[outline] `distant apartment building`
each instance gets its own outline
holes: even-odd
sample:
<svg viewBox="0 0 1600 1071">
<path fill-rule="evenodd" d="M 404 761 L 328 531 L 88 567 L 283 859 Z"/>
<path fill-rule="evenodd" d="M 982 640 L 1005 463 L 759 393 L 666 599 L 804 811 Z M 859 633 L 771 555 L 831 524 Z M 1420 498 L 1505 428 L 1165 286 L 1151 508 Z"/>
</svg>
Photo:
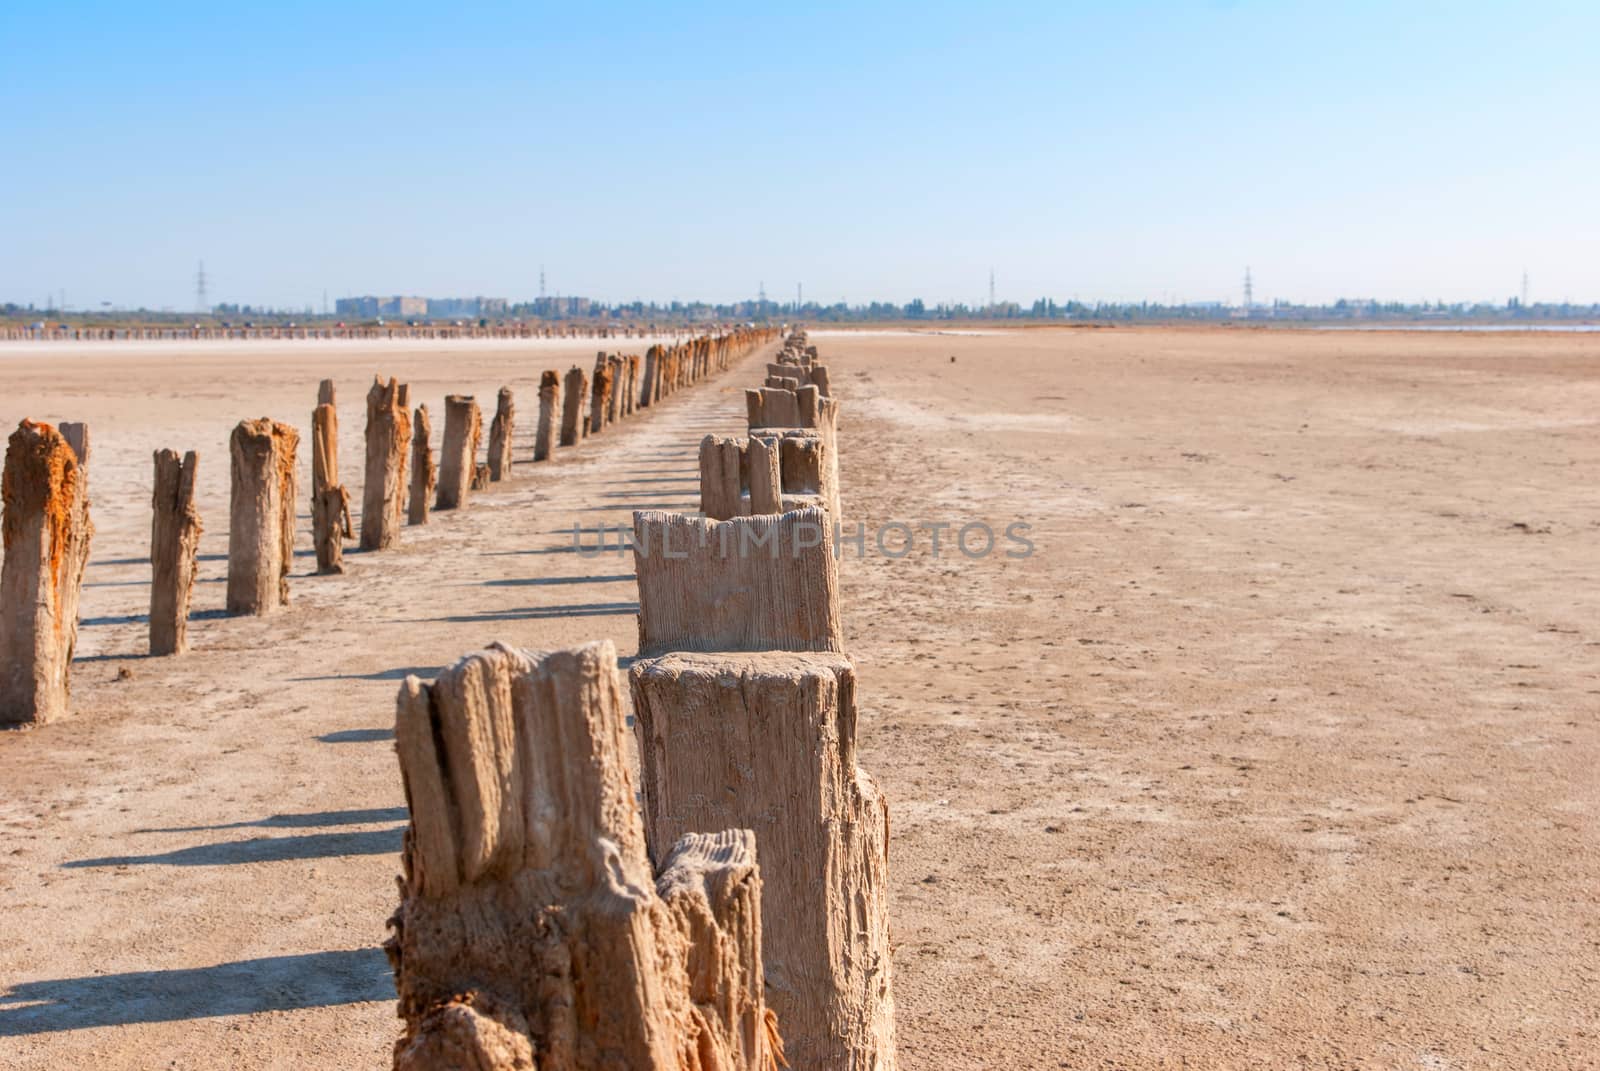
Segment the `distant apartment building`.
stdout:
<svg viewBox="0 0 1600 1071">
<path fill-rule="evenodd" d="M 499 317 L 506 315 L 509 303 L 505 298 L 490 298 L 480 296 L 469 298 L 432 298 L 427 300 L 427 314 L 434 317 L 447 318 L 476 318 Z"/>
<path fill-rule="evenodd" d="M 336 300 L 335 305 L 336 312 L 340 317 L 350 319 L 368 319 L 375 318 L 379 313 L 379 299 L 370 295 L 361 297 L 341 298 Z"/>
<path fill-rule="evenodd" d="M 474 299 L 460 298 L 430 298 L 427 302 L 427 315 L 432 317 L 449 318 L 476 316 L 476 303 Z"/>
<path fill-rule="evenodd" d="M 404 318 L 426 317 L 428 313 L 428 299 L 424 297 L 408 296 L 395 296 L 384 301 L 380 304 L 379 311 L 381 315 L 394 316 Z"/>
<path fill-rule="evenodd" d="M 580 297 L 543 297 L 535 300 L 533 304 L 535 315 L 545 319 L 578 318 L 588 317 L 597 310 L 595 304 L 591 299 Z"/>
<path fill-rule="evenodd" d="M 479 297 L 465 298 L 430 298 L 398 295 L 389 297 L 367 296 L 339 298 L 335 305 L 337 315 L 349 319 L 374 319 L 380 317 L 391 317 L 403 319 L 430 318 L 470 318 L 505 317 L 509 307 L 508 299 Z"/>
<path fill-rule="evenodd" d="M 365 296 L 337 299 L 335 307 L 338 316 L 356 319 L 368 319 L 384 316 L 403 318 L 426 317 L 429 313 L 429 300 L 422 297 L 396 295 L 388 297 Z"/>
</svg>

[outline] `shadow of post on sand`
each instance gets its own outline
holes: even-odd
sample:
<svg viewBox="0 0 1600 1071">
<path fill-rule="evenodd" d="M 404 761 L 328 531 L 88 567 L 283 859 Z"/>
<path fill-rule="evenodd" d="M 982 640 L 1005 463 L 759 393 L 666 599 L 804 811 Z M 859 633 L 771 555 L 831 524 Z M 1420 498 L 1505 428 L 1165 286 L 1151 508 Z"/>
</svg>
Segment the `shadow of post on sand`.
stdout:
<svg viewBox="0 0 1600 1071">
<path fill-rule="evenodd" d="M 0 989 L 0 1037 L 14 1037 L 78 1029 L 285 1011 L 395 999 L 391 970 L 383 952 L 378 947 L 263 957 L 196 968 L 142 971 L 20 983 Z"/>
</svg>

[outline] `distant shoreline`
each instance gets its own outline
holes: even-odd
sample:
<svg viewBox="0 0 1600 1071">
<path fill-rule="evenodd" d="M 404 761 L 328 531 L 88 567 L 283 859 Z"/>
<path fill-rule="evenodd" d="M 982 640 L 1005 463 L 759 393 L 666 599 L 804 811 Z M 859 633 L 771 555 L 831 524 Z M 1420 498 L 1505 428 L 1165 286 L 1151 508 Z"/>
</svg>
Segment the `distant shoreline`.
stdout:
<svg viewBox="0 0 1600 1071">
<path fill-rule="evenodd" d="M 239 353 L 319 348 L 430 348 L 448 346 L 493 349 L 536 348 L 542 344 L 588 339 L 608 349 L 626 350 L 672 340 L 695 330 L 716 330 L 730 325 L 665 326 L 577 324 L 543 327 L 496 325 L 484 328 L 448 326 L 348 327 L 316 324 L 279 327 L 185 329 L 166 325 L 127 325 L 114 328 L 88 327 L 36 332 L 0 323 L 0 356 L 83 351 L 136 353 L 174 346 L 205 344 Z M 1592 320 L 1509 322 L 1462 320 L 1444 321 L 1234 320 L 1009 320 L 844 322 L 810 324 L 811 334 L 871 336 L 982 336 L 1034 331 L 1166 330 L 1221 331 L 1451 333 L 1482 334 L 1600 334 L 1600 323 Z"/>
</svg>

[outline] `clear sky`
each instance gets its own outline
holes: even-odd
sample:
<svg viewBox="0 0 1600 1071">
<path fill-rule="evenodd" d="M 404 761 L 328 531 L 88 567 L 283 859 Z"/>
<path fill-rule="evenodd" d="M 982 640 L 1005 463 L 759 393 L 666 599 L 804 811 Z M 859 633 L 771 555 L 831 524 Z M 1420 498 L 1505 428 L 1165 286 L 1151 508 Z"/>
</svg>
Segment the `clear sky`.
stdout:
<svg viewBox="0 0 1600 1071">
<path fill-rule="evenodd" d="M 985 301 L 992 266 L 1000 298 L 1237 300 L 1245 265 L 1254 268 L 1257 299 L 1505 300 L 1529 272 L 1532 299 L 1600 301 L 1600 4 L 1188 3 L 867 4 L 653 3 L 147 3 L 0 0 L 0 300 L 38 303 L 65 290 L 67 303 L 193 307 L 195 262 L 205 259 L 213 300 L 320 307 L 324 292 L 536 297 L 541 264 L 551 292 L 617 300 L 770 296 L 788 300 L 802 281 L 807 300 Z"/>
</svg>

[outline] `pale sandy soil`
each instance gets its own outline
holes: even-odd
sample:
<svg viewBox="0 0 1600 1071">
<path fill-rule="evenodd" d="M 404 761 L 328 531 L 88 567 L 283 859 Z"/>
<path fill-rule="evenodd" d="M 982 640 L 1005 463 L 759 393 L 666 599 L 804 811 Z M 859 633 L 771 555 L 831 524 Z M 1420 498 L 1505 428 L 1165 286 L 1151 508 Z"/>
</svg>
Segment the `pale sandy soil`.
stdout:
<svg viewBox="0 0 1600 1071">
<path fill-rule="evenodd" d="M 1600 629 L 1600 337 L 1110 330 L 820 337 L 845 407 L 842 487 L 852 522 L 1031 523 L 1032 557 L 968 559 L 920 531 L 908 557 L 843 557 L 847 636 L 861 673 L 862 758 L 890 798 L 901 1065 L 911 1068 L 1191 1067 L 1574 1068 L 1600 1065 Z M 592 361 L 596 344 L 576 342 L 509 351 L 460 347 L 247 353 L 177 346 L 156 354 L 0 354 L 0 425 L 28 416 L 91 422 L 96 523 L 71 721 L 0 738 L 0 1067 L 380 1068 L 397 1027 L 381 952 L 404 808 L 387 731 L 397 684 L 491 639 L 548 647 L 603 636 L 634 649 L 632 561 L 572 553 L 571 524 L 623 523 L 635 506 L 694 506 L 694 445 L 704 432 L 737 433 L 756 362 L 513 482 L 379 555 L 349 554 L 349 576 L 313 578 L 305 533 L 289 610 L 268 619 L 223 619 L 227 430 L 242 416 L 271 415 L 305 427 L 320 375 L 339 380 L 346 482 L 358 486 L 363 396 L 373 370 L 403 376 L 432 407 L 449 391 L 515 387 L 521 404 L 520 458 L 530 453 L 537 371 Z M 167 445 L 200 449 L 206 537 L 190 657 L 143 659 L 150 450 Z"/>
</svg>

